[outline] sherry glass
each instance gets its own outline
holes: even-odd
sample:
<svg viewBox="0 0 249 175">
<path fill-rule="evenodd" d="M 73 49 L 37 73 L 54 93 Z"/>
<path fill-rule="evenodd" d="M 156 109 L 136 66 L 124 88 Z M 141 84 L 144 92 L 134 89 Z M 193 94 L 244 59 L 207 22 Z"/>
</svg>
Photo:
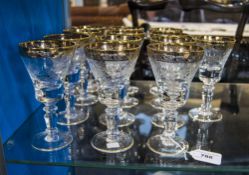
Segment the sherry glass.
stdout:
<svg viewBox="0 0 249 175">
<path fill-rule="evenodd" d="M 219 36 L 215 36 L 204 35 L 200 36 L 195 36 L 194 38 L 201 46 L 205 48 L 205 52 L 204 57 L 202 63 L 199 68 L 199 79 L 203 82 L 202 101 L 202 105 L 198 108 L 194 108 L 189 111 L 189 116 L 194 120 L 205 122 L 217 122 L 222 120 L 222 115 L 220 111 L 213 109 L 211 104 L 213 97 L 214 88 L 216 83 L 220 81 L 222 74 L 223 69 L 226 62 L 231 52 L 235 42 L 235 40 L 233 37 Z"/>
<path fill-rule="evenodd" d="M 127 43 L 115 41 L 109 42 L 97 42 L 86 45 L 85 51 L 89 64 L 92 69 L 94 77 L 98 80 L 100 84 L 99 97 L 99 101 L 103 104 L 107 106 L 106 111 L 106 116 L 107 130 L 99 133 L 94 136 L 91 142 L 92 147 L 99 151 L 106 153 L 117 153 L 125 151 L 129 149 L 133 146 L 134 142 L 132 136 L 119 130 L 118 127 L 119 117 L 119 113 L 120 107 L 122 103 L 125 83 L 128 78 L 129 80 L 130 73 L 134 67 L 136 63 L 139 53 L 140 49 L 140 45 L 136 43 L 130 42 Z"/>
<path fill-rule="evenodd" d="M 106 27 L 100 26 L 94 26 L 88 25 L 85 25 L 81 26 L 73 27 L 79 31 L 84 32 L 84 31 L 91 35 L 92 35 L 93 39 L 96 36 L 103 35 L 105 28 Z M 97 93 L 98 91 L 98 87 L 99 87 L 98 83 L 94 78 L 92 73 L 90 70 L 89 74 L 87 86 L 87 89 L 89 93 Z"/>
<path fill-rule="evenodd" d="M 77 109 L 75 106 L 75 92 L 76 86 L 79 82 L 80 78 L 80 68 L 81 62 L 85 61 L 84 50 L 83 45 L 90 41 L 90 39 L 89 35 L 84 34 L 80 34 L 74 33 L 75 34 L 66 33 L 64 34 L 54 34 L 45 36 L 45 39 L 54 40 L 61 40 L 70 41 L 76 43 L 77 47 L 73 56 L 71 60 L 71 64 L 69 68 L 69 72 L 67 73 L 66 80 L 64 84 L 65 92 L 66 110 L 61 112 L 60 111 L 60 116 L 58 119 L 57 123 L 61 125 L 76 125 L 85 122 L 89 117 L 89 113 L 87 113 L 83 110 L 81 109 Z"/>
<path fill-rule="evenodd" d="M 130 42 L 139 43 L 142 47 L 143 41 L 143 37 L 140 36 L 140 34 L 134 34 L 130 33 L 132 28 L 127 28 L 123 27 L 122 29 L 129 29 L 128 32 L 123 31 L 121 30 L 117 30 L 122 32 L 120 33 L 114 34 L 115 32 L 111 34 L 108 34 L 107 32 L 106 36 L 99 37 L 98 40 L 107 41 L 115 41 L 126 42 Z M 127 85 L 128 89 L 127 94 L 125 97 L 125 99 L 122 106 L 124 107 L 122 108 L 130 108 L 135 106 L 138 104 L 138 100 L 136 98 L 128 96 L 131 95 L 132 95 L 138 92 L 139 91 L 138 87 L 132 86 L 130 86 L 130 82 L 128 81 L 127 80 Z M 137 30 L 140 31 L 142 30 Z M 139 27 L 138 29 L 140 29 Z M 135 31 L 136 33 L 136 30 Z"/>
<path fill-rule="evenodd" d="M 158 89 L 157 86 L 155 86 L 150 89 L 150 93 L 151 93 L 157 97 L 151 103 L 152 107 L 162 110 L 162 112 L 157 113 L 153 115 L 152 120 L 152 124 L 157 127 L 164 128 L 164 124 L 165 118 L 167 115 L 166 110 L 164 110 L 164 106 L 163 106 L 160 98 L 159 95 L 160 94 Z M 193 40 L 191 36 L 185 35 L 180 35 L 182 34 L 176 35 L 168 35 L 152 34 L 150 37 L 150 42 L 153 43 L 161 43 L 159 42 L 166 43 L 182 43 L 186 44 L 193 45 L 195 41 Z M 177 129 L 181 127 L 185 124 L 185 121 L 180 118 L 182 117 L 178 116 L 177 120 L 176 129 Z"/>
<path fill-rule="evenodd" d="M 46 126 L 46 130 L 35 135 L 32 141 L 32 146 L 36 149 L 42 151 L 52 151 L 59 150 L 67 146 L 71 143 L 73 139 L 70 133 L 66 132 L 59 131 L 57 127 L 56 128 L 57 108 L 56 103 L 62 99 L 63 99 L 63 82 L 65 77 L 68 72 L 69 67 L 74 53 L 75 47 L 75 43 L 68 41 L 59 41 L 40 40 L 36 41 L 32 41 L 21 43 L 19 44 L 20 52 L 22 56 L 22 59 L 25 65 L 34 85 L 36 97 L 37 100 L 43 103 L 45 107 L 43 109 L 45 113 L 44 117 Z"/>
<path fill-rule="evenodd" d="M 141 38 L 142 40 L 143 41 L 145 37 L 144 28 L 136 28 L 121 26 L 122 27 L 117 28 L 119 27 L 110 27 L 106 28 L 106 35 L 120 35 L 133 36 Z M 139 88 L 135 86 L 131 86 L 129 85 L 127 93 L 129 95 L 133 95 L 137 93 L 138 93 L 139 89 Z M 144 42 L 141 42 L 141 47 L 143 43 Z M 128 104 L 127 107 L 129 108 Z"/>
<path fill-rule="evenodd" d="M 81 65 L 80 78 L 80 86 L 78 92 L 78 94 L 76 94 L 76 101 L 75 105 L 78 106 L 83 107 L 81 106 L 86 106 L 95 104 L 98 101 L 96 95 L 89 93 L 88 89 L 89 91 L 89 88 L 91 92 L 96 92 L 98 89 L 95 80 L 91 79 L 92 76 L 91 75 L 90 68 L 86 59 L 85 55 L 81 55 L 85 58 L 82 60 L 84 60 Z M 100 35 L 103 33 L 103 29 L 101 28 L 94 28 L 90 26 L 78 26 L 70 29 L 64 30 L 65 33 L 69 33 L 73 34 L 74 33 L 80 34 L 84 34 L 91 35 L 89 36 L 93 39 L 90 41 L 93 41 L 95 37 L 96 36 Z M 91 87 L 88 86 L 91 85 Z"/>
<path fill-rule="evenodd" d="M 121 127 L 128 126 L 134 123 L 135 119 L 135 116 L 132 114 L 123 110 L 123 108 L 130 108 L 135 106 L 139 104 L 138 99 L 134 98 L 135 97 L 130 97 L 128 93 L 128 89 L 130 85 L 130 82 L 128 78 L 125 83 L 122 103 L 120 110 L 119 119 L 119 125 L 117 126 Z M 114 34 L 110 35 L 109 35 L 98 37 L 98 39 L 96 40 L 108 42 L 115 41 L 117 41 L 123 43 L 135 43 L 141 46 L 143 41 L 143 39 L 134 35 L 128 35 L 122 34 L 124 35 L 118 34 L 114 35 Z M 106 113 L 103 113 L 103 114 L 99 116 L 99 121 L 102 125 L 106 125 Z M 135 64 L 132 70 L 127 77 L 130 77 L 133 72 L 135 68 Z"/>
<path fill-rule="evenodd" d="M 152 43 L 147 46 L 148 54 L 157 85 L 159 89 L 160 96 L 162 105 L 164 108 L 166 114 L 164 124 L 164 130 L 162 134 L 153 136 L 148 139 L 147 144 L 148 148 L 153 152 L 158 154 L 162 156 L 171 157 L 178 157 L 187 151 L 188 147 L 188 143 L 183 139 L 177 136 L 175 132 L 176 128 L 177 113 L 177 109 L 183 106 L 186 102 L 188 98 L 190 84 L 197 70 L 202 58 L 204 51 L 201 47 L 196 46 L 182 43 L 175 44 L 159 43 Z"/>
</svg>

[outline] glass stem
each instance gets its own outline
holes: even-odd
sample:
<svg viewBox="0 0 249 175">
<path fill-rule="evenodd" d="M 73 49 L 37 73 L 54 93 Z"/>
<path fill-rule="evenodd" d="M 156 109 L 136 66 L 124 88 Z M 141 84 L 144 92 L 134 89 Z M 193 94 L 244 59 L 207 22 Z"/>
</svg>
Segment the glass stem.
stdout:
<svg viewBox="0 0 249 175">
<path fill-rule="evenodd" d="M 59 138 L 58 134 L 58 130 L 56 126 L 57 112 L 56 114 L 57 108 L 56 103 L 54 102 L 47 102 L 43 105 L 45 105 L 43 109 L 45 111 L 45 115 L 44 115 L 46 127 L 47 136 L 45 138 L 46 141 L 49 142 L 54 142 L 58 140 Z"/>
<path fill-rule="evenodd" d="M 119 120 L 119 115 L 118 117 L 119 112 L 119 108 L 117 107 L 113 108 L 109 107 L 107 107 L 105 111 L 107 115 L 106 115 L 107 131 L 106 131 L 108 136 L 108 140 L 109 142 L 113 142 L 118 139 L 120 132 L 118 128 Z"/>
<path fill-rule="evenodd" d="M 65 85 L 65 92 L 66 108 L 66 113 L 65 117 L 68 118 L 74 117 L 71 114 L 75 113 L 75 95 L 74 97 L 75 89 L 75 85 L 74 83 L 66 82 Z"/>
<path fill-rule="evenodd" d="M 214 84 L 208 84 L 210 85 L 204 84 L 203 87 L 202 95 L 202 99 L 201 112 L 202 112 L 207 115 L 210 115 L 211 111 L 212 105 L 211 103 L 213 98 Z"/>
<path fill-rule="evenodd" d="M 121 93 L 120 96 L 123 101 L 125 101 L 128 97 L 128 90 L 130 83 L 129 79 L 128 81 L 127 79 L 126 82 L 122 90 L 121 89 Z"/>
<path fill-rule="evenodd" d="M 164 116 L 165 114 L 164 121 L 164 127 L 163 136 L 167 138 L 168 137 L 175 137 L 176 120 L 177 112 L 178 111 L 173 110 L 163 110 Z"/>
<path fill-rule="evenodd" d="M 85 70 L 81 70 L 80 75 L 81 79 L 80 77 L 81 80 L 81 82 L 80 91 L 81 97 L 86 97 L 88 94 L 88 72 Z"/>
</svg>

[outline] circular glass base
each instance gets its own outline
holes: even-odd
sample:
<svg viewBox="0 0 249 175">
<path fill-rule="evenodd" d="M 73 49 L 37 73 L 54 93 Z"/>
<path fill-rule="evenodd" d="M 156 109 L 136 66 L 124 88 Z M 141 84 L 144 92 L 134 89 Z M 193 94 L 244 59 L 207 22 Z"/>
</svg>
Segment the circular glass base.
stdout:
<svg viewBox="0 0 249 175">
<path fill-rule="evenodd" d="M 207 122 L 218 122 L 222 120 L 222 116 L 221 112 L 217 110 L 211 109 L 211 113 L 207 115 L 205 115 L 200 112 L 200 108 L 194 108 L 189 111 L 189 115 L 194 121 Z"/>
<path fill-rule="evenodd" d="M 148 148 L 153 152 L 162 156 L 171 157 L 182 157 L 184 153 L 188 150 L 188 146 L 189 147 L 187 142 L 179 137 L 169 138 L 171 137 L 164 137 L 161 135 L 155 135 L 157 136 L 150 137 L 147 143 Z"/>
<path fill-rule="evenodd" d="M 155 95 L 153 96 L 158 96 L 158 90 L 157 86 L 154 86 L 150 88 L 150 94 Z"/>
<path fill-rule="evenodd" d="M 133 95 L 139 92 L 139 88 L 135 86 L 129 86 L 128 91 L 128 95 Z"/>
<path fill-rule="evenodd" d="M 120 116 L 119 117 L 119 122 L 118 127 L 126 127 L 132 125 L 135 121 L 135 115 L 132 114 L 128 112 L 123 112 L 125 111 L 121 112 Z M 102 125 L 106 126 L 106 113 L 104 113 L 99 116 L 99 121 Z"/>
<path fill-rule="evenodd" d="M 51 151 L 56 151 L 62 149 L 66 147 L 72 143 L 73 139 L 72 135 L 68 132 L 66 132 L 58 131 L 55 139 L 53 140 L 48 141 L 47 136 L 48 136 L 48 132 L 46 131 L 36 134 L 33 138 L 32 143 L 32 147 L 40 151 L 50 152 Z"/>
<path fill-rule="evenodd" d="M 59 115 L 58 119 L 57 124 L 62 125 L 70 126 L 73 125 L 77 125 L 82 123 L 86 121 L 89 117 L 89 112 L 85 112 L 82 110 L 76 110 L 75 113 L 71 114 L 69 114 Z"/>
<path fill-rule="evenodd" d="M 131 97 L 127 96 L 124 100 L 122 104 L 122 108 L 131 108 L 139 104 L 139 102 L 137 98 L 133 97 Z"/>
<path fill-rule="evenodd" d="M 128 150 L 134 145 L 134 141 L 132 137 L 129 135 L 123 132 L 119 132 L 121 133 L 115 137 L 117 139 L 113 140 L 109 139 L 107 134 L 108 133 L 104 131 L 95 135 L 92 139 L 91 142 L 92 147 L 97 150 L 104 153 L 118 153 L 123 152 Z"/>
<path fill-rule="evenodd" d="M 97 96 L 96 96 L 92 94 L 88 94 L 87 96 L 82 97 L 80 96 L 76 97 L 76 101 L 75 106 L 87 106 L 92 105 L 98 102 Z"/>
<path fill-rule="evenodd" d="M 152 124 L 157 127 L 162 128 L 164 128 L 164 114 L 162 113 L 158 113 L 154 115 L 153 114 L 152 120 Z M 176 130 L 180 128 L 185 125 L 186 122 L 182 119 L 181 118 L 180 116 L 177 117 Z"/>
</svg>

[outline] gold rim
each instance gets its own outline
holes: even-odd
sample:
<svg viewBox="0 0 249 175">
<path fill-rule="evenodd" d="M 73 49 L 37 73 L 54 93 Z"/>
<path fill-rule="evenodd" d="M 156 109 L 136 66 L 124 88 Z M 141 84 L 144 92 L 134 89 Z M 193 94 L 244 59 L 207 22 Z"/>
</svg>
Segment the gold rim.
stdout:
<svg viewBox="0 0 249 175">
<path fill-rule="evenodd" d="M 103 30 L 107 28 L 103 26 L 93 25 L 82 25 L 80 26 L 72 26 L 72 29 L 89 30 Z"/>
<path fill-rule="evenodd" d="M 88 40 L 89 42 L 90 36 L 86 34 L 74 33 L 65 33 L 63 34 L 53 34 L 44 36 L 44 39 L 51 40 L 57 40 L 70 41 L 74 42 L 78 45 L 80 45 L 86 43 Z"/>
<path fill-rule="evenodd" d="M 127 32 L 121 31 L 117 32 L 113 31 L 108 31 L 107 29 L 106 34 L 107 35 L 123 35 L 130 36 L 134 36 L 138 37 L 142 39 L 145 37 L 145 33 L 131 32 Z"/>
<path fill-rule="evenodd" d="M 99 41 L 108 41 L 106 42 L 113 41 L 128 42 L 135 42 L 139 43 L 139 42 L 141 43 L 143 39 L 140 37 L 135 35 L 131 35 L 115 34 L 111 34 L 109 35 L 97 37 L 95 38 Z"/>
<path fill-rule="evenodd" d="M 76 46 L 76 43 L 71 41 L 55 40 L 32 40 L 34 41 L 30 41 L 19 43 L 19 48 L 21 49 L 22 53 L 33 58 L 40 58 L 45 56 L 46 55 L 51 55 L 51 57 L 54 57 L 63 53 L 65 53 L 70 52 L 74 50 Z"/>
<path fill-rule="evenodd" d="M 85 29 L 75 28 L 70 28 L 72 29 L 67 29 L 63 30 L 65 34 L 66 33 L 68 33 L 75 34 L 73 33 L 83 34 L 87 34 L 91 36 L 100 35 L 102 35 L 104 31 L 105 30 L 99 29 L 89 28 Z"/>
<path fill-rule="evenodd" d="M 167 43 L 177 43 L 194 44 L 196 41 L 189 35 L 184 35 L 186 34 L 180 35 L 163 35 L 157 34 L 153 34 L 150 36 L 150 40 L 154 43 L 158 42 Z"/>
<path fill-rule="evenodd" d="M 125 33 L 144 33 L 144 29 L 142 28 L 137 28 L 127 27 L 123 26 L 125 27 L 121 27 L 117 28 L 119 27 L 112 27 L 114 28 L 109 27 L 111 28 L 106 28 L 107 33 L 109 31 L 113 32 L 122 33 L 122 32 Z"/>
<path fill-rule="evenodd" d="M 183 32 L 183 30 L 178 28 L 163 27 L 159 27 L 157 28 L 151 28 L 150 31 L 149 29 L 150 33 L 159 34 L 182 34 Z"/>
<path fill-rule="evenodd" d="M 185 59 L 183 60 L 187 60 L 191 57 L 189 56 L 200 55 L 204 53 L 204 49 L 201 47 L 195 45 L 182 43 L 176 43 L 172 44 L 166 43 L 152 43 L 147 46 L 148 51 L 152 53 L 162 54 L 169 55 L 177 56 L 181 56 Z M 196 59 L 195 57 L 195 60 L 201 60 L 202 58 L 203 57 L 199 57 Z"/>
<path fill-rule="evenodd" d="M 192 37 L 197 43 L 212 44 L 210 45 L 215 44 L 224 44 L 233 45 L 235 43 L 235 39 L 234 37 L 224 36 L 217 36 L 213 35 L 215 36 L 209 35 L 193 35 Z"/>
<path fill-rule="evenodd" d="M 86 45 L 85 46 L 85 50 L 90 51 L 105 53 L 109 53 L 126 52 L 135 51 L 139 49 L 140 47 L 140 45 L 136 43 L 130 42 L 125 43 L 118 41 L 112 41 L 108 42 L 100 42 L 90 43 Z"/>
</svg>

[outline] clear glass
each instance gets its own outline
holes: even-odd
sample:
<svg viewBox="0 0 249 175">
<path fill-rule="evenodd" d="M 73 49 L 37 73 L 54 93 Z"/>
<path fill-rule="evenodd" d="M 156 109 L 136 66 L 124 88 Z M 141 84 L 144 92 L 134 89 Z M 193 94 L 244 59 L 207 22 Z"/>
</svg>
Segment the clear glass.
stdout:
<svg viewBox="0 0 249 175">
<path fill-rule="evenodd" d="M 99 41 L 111 42 L 116 41 L 124 43 L 135 43 L 141 46 L 142 46 L 143 42 L 144 32 L 143 28 L 133 28 L 121 26 L 113 26 L 109 27 L 106 27 L 105 31 L 106 35 L 97 37 L 95 38 Z M 132 114 L 123 110 L 124 109 L 131 108 L 137 106 L 139 102 L 136 98 L 131 96 L 131 95 L 136 93 L 140 90 L 136 87 L 131 87 L 130 85 L 130 81 L 128 78 L 125 82 L 125 84 L 122 96 L 122 102 L 121 107 L 124 108 L 120 110 L 119 117 L 120 121 L 119 122 L 119 127 L 124 127 L 129 126 L 133 124 L 135 120 L 135 116 Z M 103 125 L 106 125 L 106 113 L 103 113 L 99 118 L 99 122 Z M 135 63 L 131 69 L 131 72 L 127 72 L 127 77 L 131 76 L 135 69 Z"/>
<path fill-rule="evenodd" d="M 119 130 L 118 128 L 120 108 L 122 103 L 126 80 L 130 78 L 130 73 L 133 69 L 136 63 L 139 53 L 140 49 L 140 45 L 136 43 L 125 43 L 116 41 L 114 42 L 98 42 L 90 44 L 86 46 L 86 55 L 94 76 L 100 83 L 99 98 L 100 102 L 108 107 L 105 110 L 106 114 L 106 118 L 107 130 L 99 133 L 94 136 L 91 141 L 91 144 L 93 148 L 101 152 L 108 153 L 114 153 L 123 152 L 131 148 L 134 144 L 134 140 L 131 135 L 125 133 Z"/>
<path fill-rule="evenodd" d="M 192 47 L 188 45 L 172 45 L 161 43 L 158 44 L 154 43 L 147 46 L 148 54 L 149 58 L 159 91 L 159 95 L 161 103 L 164 108 L 164 130 L 161 134 L 153 136 L 148 139 L 147 144 L 148 148 L 153 152 L 162 156 L 171 157 L 183 157 L 187 150 L 189 146 L 187 142 L 183 139 L 179 137 L 175 134 L 176 129 L 177 113 L 177 109 L 183 106 L 186 102 L 188 98 L 190 84 L 197 70 L 203 54 L 203 50 L 199 47 Z"/>
<path fill-rule="evenodd" d="M 183 31 L 181 29 L 171 28 L 155 28 L 151 30 L 150 38 L 150 42 L 153 43 L 157 43 L 161 42 L 166 43 L 178 43 L 183 44 L 181 43 L 192 45 L 196 42 L 188 35 L 181 32 Z M 167 112 L 161 102 L 161 99 L 159 98 L 154 99 L 151 104 L 154 108 L 163 110 L 161 111 L 163 112 L 158 113 L 153 116 L 152 121 L 153 125 L 157 127 L 164 128 L 164 123 L 166 115 L 167 117 Z M 185 124 L 185 122 L 181 116 L 178 116 L 177 118 L 176 129 L 180 128 L 181 127 Z M 155 86 L 150 89 L 150 93 L 157 97 L 160 94 L 159 89 L 157 86 Z"/>
<path fill-rule="evenodd" d="M 64 82 L 65 94 L 66 109 L 63 111 L 59 111 L 59 115 L 57 123 L 61 125 L 76 125 L 85 122 L 88 118 L 89 116 L 82 109 L 78 108 L 75 107 L 75 100 L 76 102 L 75 93 L 76 87 L 80 80 L 80 67 L 81 63 L 84 59 L 84 56 L 83 45 L 89 42 L 90 40 L 90 36 L 86 34 L 68 33 L 64 33 L 66 34 L 54 34 L 45 36 L 44 38 L 50 40 L 58 40 L 71 41 L 77 43 L 77 47 L 75 50 L 74 54 L 71 59 L 71 63 L 65 80 Z"/>
<path fill-rule="evenodd" d="M 219 82 L 222 76 L 222 72 L 225 64 L 232 50 L 234 42 L 234 39 L 231 37 L 208 36 L 207 36 L 200 36 L 195 38 L 203 42 L 199 44 L 205 48 L 204 57 L 202 63 L 199 68 L 199 79 L 203 82 L 202 101 L 202 105 L 198 108 L 194 108 L 189 111 L 189 115 L 193 120 L 197 120 L 203 122 L 217 122 L 222 120 L 222 115 L 220 111 L 212 108 L 213 91 L 217 82 Z"/>
<path fill-rule="evenodd" d="M 34 136 L 32 142 L 32 146 L 36 149 L 42 151 L 52 151 L 59 150 L 67 146 L 72 142 L 73 138 L 69 132 L 65 132 L 58 130 L 56 125 L 57 113 L 57 108 L 56 103 L 63 98 L 63 81 L 68 71 L 74 51 L 75 45 L 74 43 L 66 41 L 29 41 L 31 42 L 21 43 L 20 46 L 20 50 L 22 54 L 22 58 L 25 65 L 33 82 L 36 94 L 36 99 L 44 104 L 44 108 L 45 113 L 44 117 L 46 125 L 45 131 L 39 133 Z"/>
<path fill-rule="evenodd" d="M 45 129 L 45 124 L 42 119 L 44 112 L 41 106 L 31 114 L 27 116 L 27 120 L 8 138 L 4 144 L 4 149 L 5 159 L 8 164 L 12 163 L 33 166 L 47 165 L 51 167 L 60 166 L 69 167 L 74 170 L 90 168 L 94 170 L 103 171 L 109 170 L 114 174 L 116 169 L 120 169 L 119 173 L 130 172 L 135 169 L 137 174 L 138 169 L 143 170 L 142 174 L 157 171 L 177 171 L 185 175 L 186 171 L 197 172 L 194 174 L 200 174 L 200 172 L 206 172 L 206 174 L 211 174 L 211 172 L 228 172 L 225 174 L 231 174 L 231 172 L 249 172 L 249 161 L 248 163 L 249 152 L 248 148 L 249 140 L 244 138 L 248 136 L 248 130 L 249 120 L 248 116 L 249 110 L 249 104 L 247 99 L 249 98 L 249 84 L 245 84 L 218 83 L 215 88 L 214 99 L 220 103 L 214 103 L 214 107 L 220 107 L 225 116 L 221 122 L 211 123 L 209 127 L 201 127 L 202 122 L 189 120 L 184 127 L 180 128 L 177 132 L 178 136 L 186 139 L 190 146 L 189 150 L 199 148 L 222 154 L 223 155 L 221 165 L 214 165 L 194 160 L 187 155 L 187 159 L 179 159 L 172 161 L 168 157 L 164 157 L 153 153 L 145 147 L 147 139 L 161 131 L 161 129 L 154 127 L 151 123 L 150 119 L 154 113 L 159 112 L 148 104 L 153 97 L 149 92 L 149 88 L 156 82 L 148 81 L 132 81 L 132 84 L 139 87 L 141 96 L 138 96 L 140 104 L 129 111 L 136 115 L 136 121 L 131 129 L 125 132 L 132 134 L 134 139 L 134 147 L 128 151 L 116 154 L 103 154 L 93 149 L 90 144 L 90 140 L 95 134 L 104 128 L 96 124 L 97 118 L 104 110 L 104 105 L 98 103 L 90 108 L 90 119 L 94 119 L 79 125 L 70 126 L 71 132 L 74 136 L 73 144 L 65 149 L 54 152 L 42 152 L 36 150 L 30 145 L 33 133 Z M 180 115 L 188 116 L 188 110 L 196 105 L 192 102 L 201 97 L 202 83 L 191 83 L 188 103 L 178 111 Z M 236 86 L 236 94 L 231 92 L 230 86 Z M 236 113 L 233 111 L 239 109 Z"/>
<path fill-rule="evenodd" d="M 122 100 L 121 109 L 119 111 L 119 122 L 118 127 L 125 127 L 129 126 L 133 124 L 135 120 L 135 116 L 131 113 L 124 110 L 126 108 L 130 108 L 134 107 L 139 104 L 138 99 L 137 99 L 134 97 L 130 97 L 129 94 L 128 90 L 130 86 L 130 82 L 131 81 L 127 80 L 124 86 L 123 93 L 121 95 Z M 102 125 L 106 126 L 106 113 L 104 113 L 99 116 L 99 121 Z M 130 77 L 130 75 L 127 76 Z"/>
<path fill-rule="evenodd" d="M 81 55 L 81 62 L 80 69 L 81 67 L 80 74 L 80 82 L 76 92 L 76 99 L 75 106 L 80 108 L 84 106 L 87 106 L 92 105 L 98 102 L 98 99 L 96 95 L 92 94 L 93 93 L 97 92 L 98 88 L 98 83 L 94 80 L 88 64 L 87 60 L 85 56 L 84 50 L 83 48 Z M 88 42 L 94 42 L 95 40 L 96 35 L 100 35 L 103 34 L 103 27 L 96 27 L 85 25 L 83 26 L 75 26 L 70 29 L 68 29 L 64 30 L 65 33 L 69 33 L 72 34 L 76 33 L 81 34 L 86 34 L 86 33 L 91 36 L 91 40 Z"/>
<path fill-rule="evenodd" d="M 164 123 L 166 115 L 167 117 L 167 112 L 162 104 L 161 98 L 159 96 L 160 94 L 158 89 L 157 86 L 154 86 L 150 88 L 150 93 L 155 97 L 150 104 L 153 108 L 161 110 L 161 112 L 154 114 L 152 118 L 152 124 L 157 127 L 162 128 L 164 128 Z M 176 130 L 185 125 L 185 122 L 184 117 L 183 117 L 179 115 L 177 117 Z"/>
</svg>

